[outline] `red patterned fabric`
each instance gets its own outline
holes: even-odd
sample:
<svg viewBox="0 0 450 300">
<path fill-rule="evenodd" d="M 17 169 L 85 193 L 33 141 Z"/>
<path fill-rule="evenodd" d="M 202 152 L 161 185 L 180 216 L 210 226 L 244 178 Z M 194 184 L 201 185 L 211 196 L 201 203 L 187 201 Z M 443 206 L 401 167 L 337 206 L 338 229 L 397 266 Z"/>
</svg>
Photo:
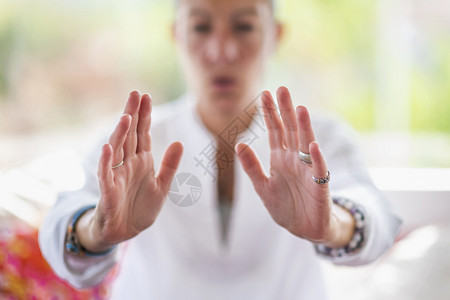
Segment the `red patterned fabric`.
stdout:
<svg viewBox="0 0 450 300">
<path fill-rule="evenodd" d="M 77 290 L 56 275 L 49 266 L 41 254 L 38 243 L 38 231 L 34 228 L 17 220 L 9 222 L 3 222 L 0 225 L 0 299 L 47 299 L 51 300 L 64 299 L 72 299 L 76 300 L 89 299 L 107 299 L 109 294 L 109 289 L 114 273 L 113 271 L 104 282 L 98 286 L 91 289 Z"/>
</svg>

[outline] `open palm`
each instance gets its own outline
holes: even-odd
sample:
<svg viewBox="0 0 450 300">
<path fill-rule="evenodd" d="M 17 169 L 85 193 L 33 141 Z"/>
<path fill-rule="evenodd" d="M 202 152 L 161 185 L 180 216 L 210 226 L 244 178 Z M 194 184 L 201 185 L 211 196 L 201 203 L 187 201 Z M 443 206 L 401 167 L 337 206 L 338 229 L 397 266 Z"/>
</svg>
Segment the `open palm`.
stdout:
<svg viewBox="0 0 450 300">
<path fill-rule="evenodd" d="M 150 133 L 152 104 L 149 94 L 140 95 L 136 90 L 130 94 L 124 113 L 109 140 L 103 147 L 98 169 L 98 176 L 101 194 L 101 198 L 97 206 L 94 217 L 95 228 L 103 245 L 113 245 L 136 236 L 140 232 L 153 224 L 161 208 L 170 186 L 171 181 L 177 169 L 183 151 L 181 143 L 175 142 L 168 147 L 162 159 L 159 174 L 155 175 L 153 156 L 151 150 L 151 140 Z"/>
<path fill-rule="evenodd" d="M 325 178 L 328 173 L 326 162 L 315 140 L 308 111 L 305 107 L 299 106 L 295 111 L 288 89 L 281 86 L 277 92 L 278 103 L 280 108 L 281 120 L 270 92 L 265 91 L 262 95 L 264 118 L 267 125 L 271 152 L 270 157 L 270 176 L 266 176 L 255 153 L 248 145 L 238 143 L 236 150 L 244 169 L 252 181 L 256 191 L 274 220 L 280 225 L 299 237 L 315 242 L 322 242 L 330 239 L 331 229 L 333 218 L 331 211 L 332 204 L 328 184 L 317 184 L 312 178 L 313 174 L 316 178 Z M 299 150 L 305 153 L 310 153 L 312 160 L 312 166 L 303 163 L 299 156 Z"/>
</svg>

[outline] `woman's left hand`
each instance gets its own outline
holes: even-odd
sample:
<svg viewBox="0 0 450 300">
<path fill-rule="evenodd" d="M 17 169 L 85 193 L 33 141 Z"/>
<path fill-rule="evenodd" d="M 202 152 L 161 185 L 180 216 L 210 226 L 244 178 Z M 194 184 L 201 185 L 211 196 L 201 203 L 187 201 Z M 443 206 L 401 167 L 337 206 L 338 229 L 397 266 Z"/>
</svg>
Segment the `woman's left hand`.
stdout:
<svg viewBox="0 0 450 300">
<path fill-rule="evenodd" d="M 280 87 L 277 92 L 277 96 L 281 117 L 279 115 L 270 92 L 266 91 L 262 94 L 262 103 L 265 121 L 267 127 L 271 152 L 270 157 L 270 177 L 266 176 L 260 163 L 254 152 L 248 145 L 240 144 L 236 145 L 236 152 L 246 172 L 252 181 L 255 189 L 275 222 L 297 236 L 316 243 L 321 243 L 331 246 L 343 246 L 351 235 L 342 231 L 340 212 L 336 215 L 332 207 L 332 202 L 328 183 L 322 184 L 316 183 L 312 177 L 321 178 L 326 178 L 328 174 L 327 164 L 315 139 L 308 111 L 304 106 L 298 106 L 295 111 L 288 89 L 284 87 Z M 299 151 L 310 154 L 312 161 L 312 166 L 306 164 L 300 159 Z"/>
</svg>

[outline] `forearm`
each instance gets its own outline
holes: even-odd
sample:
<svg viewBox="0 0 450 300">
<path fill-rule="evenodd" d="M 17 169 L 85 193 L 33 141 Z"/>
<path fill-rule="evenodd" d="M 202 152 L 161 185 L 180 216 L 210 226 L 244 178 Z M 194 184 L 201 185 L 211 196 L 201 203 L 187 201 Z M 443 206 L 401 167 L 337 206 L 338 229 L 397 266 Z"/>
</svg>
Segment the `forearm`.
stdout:
<svg viewBox="0 0 450 300">
<path fill-rule="evenodd" d="M 74 192 L 60 194 L 57 202 L 53 208 L 49 211 L 47 216 L 40 229 L 39 240 L 42 253 L 53 269 L 60 277 L 66 280 L 76 287 L 83 288 L 93 286 L 101 282 L 116 263 L 117 259 L 117 251 L 112 251 L 110 254 L 98 257 L 86 257 L 76 256 L 67 252 L 66 247 L 67 227 L 76 211 L 85 206 L 94 204 L 96 196 L 83 190 Z"/>
<path fill-rule="evenodd" d="M 339 202 L 344 203 L 343 209 L 349 207 L 356 221 L 354 235 L 347 247 L 341 248 L 335 248 L 327 247 L 323 244 L 316 244 L 316 251 L 323 257 L 332 261 L 333 263 L 343 265 L 362 265 L 370 263 L 377 259 L 391 247 L 399 228 L 401 221 L 392 213 L 387 204 L 386 199 L 375 189 L 370 189 L 360 185 L 344 190 L 335 191 L 333 199 L 353 199 Z M 346 201 L 353 203 L 346 205 Z"/>
</svg>

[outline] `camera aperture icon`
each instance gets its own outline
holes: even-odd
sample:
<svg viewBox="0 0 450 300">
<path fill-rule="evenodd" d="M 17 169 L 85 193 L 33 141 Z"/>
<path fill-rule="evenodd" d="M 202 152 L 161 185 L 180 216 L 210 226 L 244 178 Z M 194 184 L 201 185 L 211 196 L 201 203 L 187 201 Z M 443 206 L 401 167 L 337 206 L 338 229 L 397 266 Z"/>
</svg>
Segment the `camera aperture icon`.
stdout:
<svg viewBox="0 0 450 300">
<path fill-rule="evenodd" d="M 188 207 L 193 205 L 200 199 L 202 192 L 202 188 L 200 180 L 194 175 L 190 173 L 184 172 L 182 173 L 176 174 L 172 181 L 169 191 L 168 198 L 176 205 L 182 207 Z"/>
</svg>

